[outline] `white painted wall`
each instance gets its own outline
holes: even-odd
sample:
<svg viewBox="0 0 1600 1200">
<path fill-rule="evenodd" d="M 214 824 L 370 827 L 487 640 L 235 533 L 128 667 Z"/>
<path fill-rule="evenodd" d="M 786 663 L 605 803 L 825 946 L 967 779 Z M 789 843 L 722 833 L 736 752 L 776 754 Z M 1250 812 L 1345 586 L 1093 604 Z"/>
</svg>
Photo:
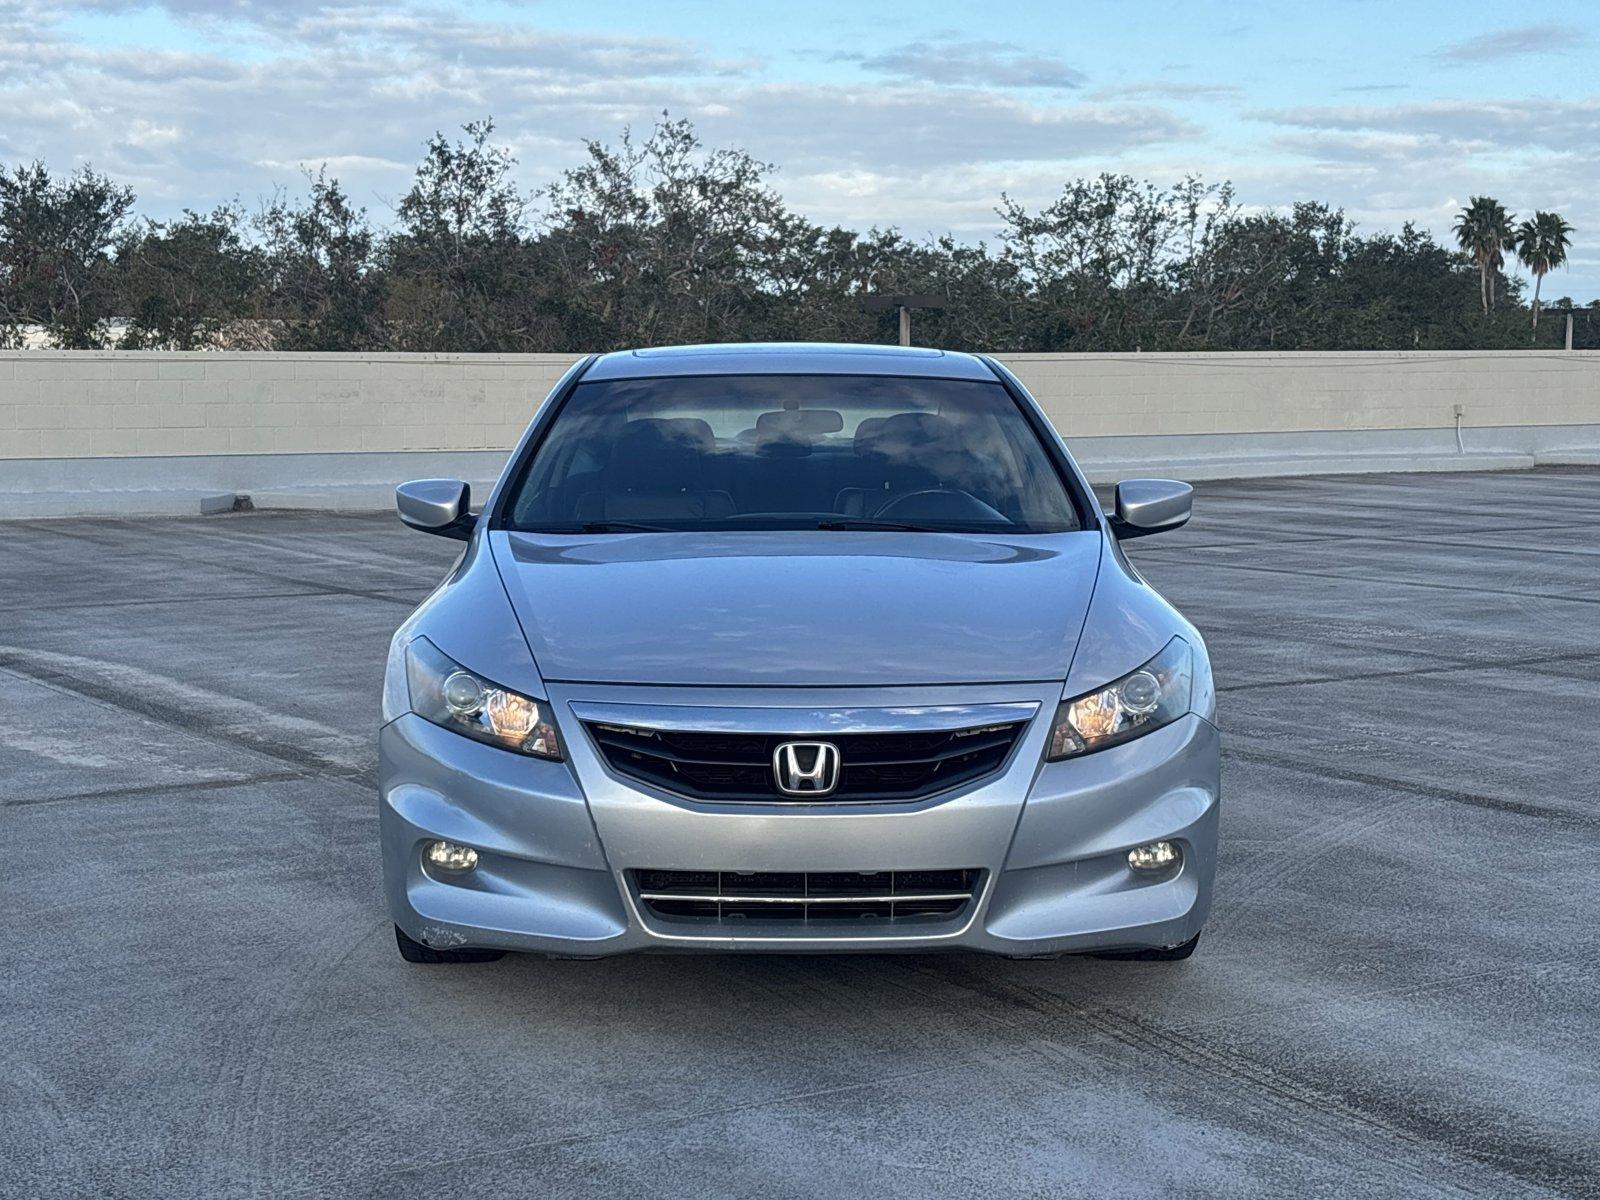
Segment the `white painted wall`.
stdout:
<svg viewBox="0 0 1600 1200">
<path fill-rule="evenodd" d="M 490 480 L 547 391 L 576 356 L 108 352 L 0 351 L 0 516 L 106 511 L 195 511 L 194 493 L 250 493 L 257 501 L 361 507 L 380 504 L 397 477 L 438 473 Z M 1159 472 L 1199 478 L 1317 471 L 1529 466 L 1541 461 L 1600 462 L 1600 352 L 1271 353 L 1002 356 L 1035 394 L 1093 477 Z"/>
</svg>

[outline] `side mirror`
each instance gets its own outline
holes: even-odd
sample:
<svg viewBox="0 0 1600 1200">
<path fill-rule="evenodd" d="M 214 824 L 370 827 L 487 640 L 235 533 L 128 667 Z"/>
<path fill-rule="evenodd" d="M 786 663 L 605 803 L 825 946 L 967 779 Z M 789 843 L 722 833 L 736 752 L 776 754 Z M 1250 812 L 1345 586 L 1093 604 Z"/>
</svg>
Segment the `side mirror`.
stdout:
<svg viewBox="0 0 1600 1200">
<path fill-rule="evenodd" d="M 1193 488 L 1186 483 L 1163 479 L 1133 479 L 1116 484 L 1114 512 L 1109 519 L 1113 533 L 1120 539 L 1134 538 L 1176 529 L 1187 523 L 1192 515 Z"/>
<path fill-rule="evenodd" d="M 437 535 L 463 540 L 470 538 L 475 521 L 469 511 L 470 489 L 468 484 L 460 480 L 430 479 L 407 482 L 396 487 L 396 507 L 401 520 L 409 527 Z"/>
</svg>

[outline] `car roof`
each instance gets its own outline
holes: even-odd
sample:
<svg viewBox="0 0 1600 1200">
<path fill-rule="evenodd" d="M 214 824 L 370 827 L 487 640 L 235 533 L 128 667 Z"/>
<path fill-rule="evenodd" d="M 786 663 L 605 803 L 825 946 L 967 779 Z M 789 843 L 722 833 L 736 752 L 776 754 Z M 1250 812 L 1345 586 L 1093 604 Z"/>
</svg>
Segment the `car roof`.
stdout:
<svg viewBox="0 0 1600 1200">
<path fill-rule="evenodd" d="M 932 349 L 862 344 L 799 343 L 740 343 L 678 346 L 612 352 L 599 357 L 582 375 L 585 382 L 649 377 L 738 374 L 835 374 L 903 376 L 995 382 L 995 372 L 976 355 Z"/>
</svg>

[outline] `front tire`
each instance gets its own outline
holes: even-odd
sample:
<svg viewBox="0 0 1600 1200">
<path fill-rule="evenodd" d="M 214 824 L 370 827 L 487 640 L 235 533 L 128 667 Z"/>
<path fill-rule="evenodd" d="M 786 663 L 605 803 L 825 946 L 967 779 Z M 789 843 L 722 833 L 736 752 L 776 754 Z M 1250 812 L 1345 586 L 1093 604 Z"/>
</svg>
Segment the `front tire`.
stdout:
<svg viewBox="0 0 1600 1200">
<path fill-rule="evenodd" d="M 1201 934 L 1197 934 L 1189 940 L 1176 946 L 1165 948 L 1146 948 L 1095 953 L 1093 957 L 1107 959 L 1144 961 L 1179 961 L 1187 959 L 1193 955 L 1199 943 Z"/>
<path fill-rule="evenodd" d="M 435 949 L 410 937 L 396 924 L 394 929 L 397 946 L 402 957 L 408 963 L 425 964 L 480 963 L 498 960 L 504 956 L 505 951 L 481 948 L 446 950 Z"/>
</svg>

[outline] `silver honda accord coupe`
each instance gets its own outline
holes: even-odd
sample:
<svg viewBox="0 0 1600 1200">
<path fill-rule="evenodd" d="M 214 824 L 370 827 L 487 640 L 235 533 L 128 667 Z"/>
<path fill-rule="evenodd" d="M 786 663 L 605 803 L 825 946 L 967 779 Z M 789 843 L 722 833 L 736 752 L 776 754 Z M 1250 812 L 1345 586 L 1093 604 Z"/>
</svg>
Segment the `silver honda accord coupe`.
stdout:
<svg viewBox="0 0 1600 1200">
<path fill-rule="evenodd" d="M 1172 960 L 1192 954 L 1208 911 L 1214 873 L 1219 797 L 1219 738 L 1208 653 L 1196 630 L 1138 575 L 1119 543 L 1184 525 L 1192 491 L 1168 480 L 1123 481 L 1108 515 L 1039 408 L 1008 369 L 984 356 L 915 349 L 775 344 L 638 350 L 583 359 L 543 404 L 479 512 L 460 480 L 420 480 L 397 489 L 405 524 L 465 542 L 457 565 L 393 638 L 384 685 L 380 755 L 381 831 L 387 900 L 402 955 L 411 962 L 485 961 L 515 950 L 585 958 L 634 951 L 882 952 L 966 949 L 1019 957 L 1082 953 Z"/>
</svg>

